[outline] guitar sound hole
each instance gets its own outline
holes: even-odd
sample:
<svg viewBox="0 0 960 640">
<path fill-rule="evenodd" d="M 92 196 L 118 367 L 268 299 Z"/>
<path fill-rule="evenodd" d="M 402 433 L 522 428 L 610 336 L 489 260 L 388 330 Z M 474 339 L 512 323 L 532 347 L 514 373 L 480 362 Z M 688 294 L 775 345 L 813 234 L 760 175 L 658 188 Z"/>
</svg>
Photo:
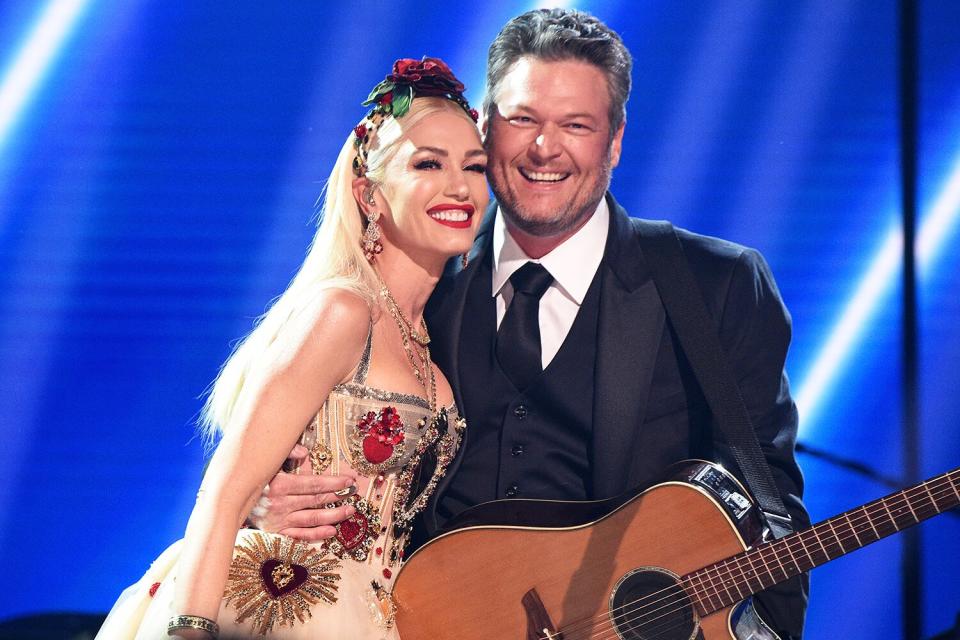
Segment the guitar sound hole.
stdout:
<svg viewBox="0 0 960 640">
<path fill-rule="evenodd" d="M 680 585 L 677 577 L 659 568 L 639 568 L 625 575 L 615 587 L 610 598 L 610 613 L 616 633 L 623 640 L 690 640 L 699 636 L 699 622 L 689 598 Z"/>
</svg>

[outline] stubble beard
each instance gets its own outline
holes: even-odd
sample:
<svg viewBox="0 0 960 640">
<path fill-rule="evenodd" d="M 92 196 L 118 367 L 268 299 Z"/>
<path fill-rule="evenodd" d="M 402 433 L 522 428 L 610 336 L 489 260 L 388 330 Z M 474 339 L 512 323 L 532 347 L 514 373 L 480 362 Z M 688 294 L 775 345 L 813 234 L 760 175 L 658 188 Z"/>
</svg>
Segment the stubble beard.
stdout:
<svg viewBox="0 0 960 640">
<path fill-rule="evenodd" d="M 567 203 L 553 215 L 545 218 L 536 217 L 532 211 L 521 203 L 519 198 L 514 197 L 504 185 L 499 185 L 494 172 L 490 172 L 488 178 L 499 208 L 509 223 L 520 231 L 528 235 L 541 238 L 560 235 L 577 228 L 594 213 L 598 204 L 608 190 L 612 174 L 612 168 L 609 154 L 608 154 L 589 194 L 583 198 L 577 198 Z"/>
</svg>

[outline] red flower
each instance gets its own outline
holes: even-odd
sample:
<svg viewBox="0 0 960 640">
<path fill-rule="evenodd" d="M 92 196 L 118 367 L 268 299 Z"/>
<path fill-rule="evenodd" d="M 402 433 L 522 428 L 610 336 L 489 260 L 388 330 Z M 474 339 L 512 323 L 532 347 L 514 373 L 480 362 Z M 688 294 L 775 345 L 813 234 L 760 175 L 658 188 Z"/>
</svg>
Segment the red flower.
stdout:
<svg viewBox="0 0 960 640">
<path fill-rule="evenodd" d="M 479 114 L 477 110 L 473 108 L 471 108 L 468 113 L 470 115 L 474 122 L 478 122 L 479 118 Z"/>
<path fill-rule="evenodd" d="M 365 135 L 366 135 L 367 131 L 367 127 L 361 123 L 354 128 L 354 131 L 356 138 L 362 140 Z"/>
<path fill-rule="evenodd" d="M 384 94 L 379 100 L 379 104 L 390 104 L 393 99 L 393 91 Z"/>
<path fill-rule="evenodd" d="M 362 443 L 364 457 L 373 464 L 378 464 L 387 460 L 393 454 L 395 446 L 401 443 L 404 438 L 404 425 L 395 407 L 386 406 L 377 413 L 370 411 L 358 421 L 357 428 L 360 434 L 364 436 Z"/>
<path fill-rule="evenodd" d="M 463 92 L 464 86 L 454 75 L 448 66 L 441 59 L 425 57 L 420 61 L 409 59 L 400 59 L 395 62 L 392 74 L 387 76 L 387 81 L 397 83 L 404 83 L 412 85 L 417 96 L 442 96 L 448 94 L 458 94 Z"/>
</svg>

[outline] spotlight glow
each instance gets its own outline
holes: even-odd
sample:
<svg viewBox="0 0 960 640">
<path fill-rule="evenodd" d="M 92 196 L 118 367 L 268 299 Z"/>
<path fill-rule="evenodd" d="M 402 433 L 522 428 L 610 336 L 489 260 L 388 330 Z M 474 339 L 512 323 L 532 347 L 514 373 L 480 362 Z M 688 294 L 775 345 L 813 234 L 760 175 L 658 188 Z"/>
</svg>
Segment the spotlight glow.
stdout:
<svg viewBox="0 0 960 640">
<path fill-rule="evenodd" d="M 929 272 L 941 249 L 948 244 L 946 240 L 954 230 L 956 224 L 960 218 L 960 161 L 958 161 L 945 183 L 918 233 L 916 244 L 918 273 L 921 278 L 925 277 Z"/>
<path fill-rule="evenodd" d="M 899 226 L 887 232 L 883 243 L 873 259 L 855 292 L 798 388 L 796 399 L 801 420 L 800 425 L 801 435 L 808 435 L 809 425 L 815 424 L 817 415 L 835 378 L 840 374 L 884 297 L 896 282 L 902 266 L 902 231 Z M 960 160 L 958 160 L 918 230 L 916 244 L 918 273 L 921 278 L 929 273 L 941 249 L 945 246 L 960 217 Z"/>
<path fill-rule="evenodd" d="M 6 72 L 0 85 L 0 148 L 41 81 L 79 18 L 88 4 L 88 0 L 51 0 L 39 18 Z"/>
</svg>

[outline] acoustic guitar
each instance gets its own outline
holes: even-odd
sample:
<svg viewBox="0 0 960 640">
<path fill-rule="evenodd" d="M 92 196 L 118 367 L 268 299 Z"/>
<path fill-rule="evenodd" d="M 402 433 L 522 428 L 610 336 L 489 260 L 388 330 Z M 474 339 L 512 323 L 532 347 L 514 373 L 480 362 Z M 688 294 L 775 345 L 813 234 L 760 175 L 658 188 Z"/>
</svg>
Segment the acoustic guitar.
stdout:
<svg viewBox="0 0 960 640">
<path fill-rule="evenodd" d="M 531 500 L 502 500 L 479 505 L 461 515 L 455 529 L 432 540 L 414 553 L 398 573 L 393 591 L 397 627 L 402 640 L 513 640 L 689 640 L 731 640 L 751 595 L 960 504 L 960 468 L 776 540 L 762 541 L 759 517 L 741 484 L 718 465 L 695 460 L 676 466 L 666 481 L 626 498 L 577 503 Z M 753 637 L 776 637 L 766 628 Z"/>
</svg>

